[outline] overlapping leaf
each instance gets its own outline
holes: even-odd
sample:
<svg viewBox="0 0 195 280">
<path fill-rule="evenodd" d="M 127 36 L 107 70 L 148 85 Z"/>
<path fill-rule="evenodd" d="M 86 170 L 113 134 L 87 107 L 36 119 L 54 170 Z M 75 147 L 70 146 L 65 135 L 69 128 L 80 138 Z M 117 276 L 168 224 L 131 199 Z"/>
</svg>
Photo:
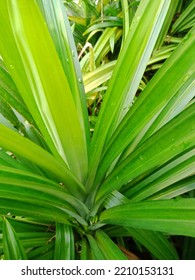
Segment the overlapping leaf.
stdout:
<svg viewBox="0 0 195 280">
<path fill-rule="evenodd" d="M 81 181 L 85 181 L 87 173 L 88 165 L 86 141 L 86 136 L 85 131 L 81 125 L 68 81 L 62 67 L 50 36 L 39 11 L 34 1 L 23 1 L 21 0 L 17 2 L 9 1 L 6 5 L 6 1 L 1 2 L 2 19 L 1 24 L 1 34 L 6 34 L 7 41 L 1 41 L 0 52 L 7 66 L 11 64 L 10 72 L 22 96 L 41 131 L 46 138 L 51 149 L 56 155 L 58 153 Z M 71 144 L 75 149 L 70 149 Z M 9 49 L 14 50 L 9 53 Z"/>
<path fill-rule="evenodd" d="M 165 232 L 169 234 L 180 235 L 184 235 L 195 237 L 195 221 L 194 217 L 195 205 L 195 199 L 185 199 L 181 199 L 157 201 L 144 202 L 134 203 L 130 203 L 122 205 L 117 206 L 104 211 L 100 216 L 100 222 L 110 224 L 117 224 L 122 226 L 153 230 Z"/>
</svg>

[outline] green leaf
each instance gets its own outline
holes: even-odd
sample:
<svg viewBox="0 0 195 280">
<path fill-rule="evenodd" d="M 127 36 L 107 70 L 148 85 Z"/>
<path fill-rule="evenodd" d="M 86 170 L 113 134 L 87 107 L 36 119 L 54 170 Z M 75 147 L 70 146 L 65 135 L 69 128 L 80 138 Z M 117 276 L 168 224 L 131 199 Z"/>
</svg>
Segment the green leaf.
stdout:
<svg viewBox="0 0 195 280">
<path fill-rule="evenodd" d="M 152 52 L 155 43 L 161 28 L 170 3 L 170 1 L 151 1 L 145 0 L 140 2 L 139 6 L 127 38 L 120 53 L 118 60 L 111 79 L 109 85 L 98 119 L 90 148 L 90 174 L 88 180 L 88 190 L 92 187 L 96 171 L 106 142 L 110 140 L 116 127 L 124 116 L 133 100 L 147 64 Z M 139 45 L 139 51 L 137 48 Z M 120 83 L 118 82 L 120 78 Z"/>
<path fill-rule="evenodd" d="M 14 198 L 18 199 L 21 195 L 25 199 L 30 199 L 35 202 L 37 200 L 45 201 L 49 202 L 54 206 L 61 206 L 66 207 L 74 212 L 77 211 L 81 216 L 85 217 L 88 211 L 85 205 L 79 200 L 73 196 L 65 192 L 63 187 L 43 177 L 35 175 L 29 172 L 16 170 L 12 168 L 2 167 L 0 169 L 0 197 L 10 198 Z"/>
<path fill-rule="evenodd" d="M 141 243 L 144 247 L 148 249 L 151 254 L 156 258 L 160 260 L 176 260 L 178 259 L 178 255 L 173 245 L 168 241 L 168 237 L 167 237 L 160 232 L 153 231 L 149 230 L 145 230 L 132 228 L 127 228 L 126 226 L 126 228 L 131 236 L 137 241 Z"/>
<path fill-rule="evenodd" d="M 124 1 L 121 1 L 123 16 L 123 40 L 125 40 L 128 35 L 130 26 L 129 12 L 129 8 L 128 6 L 129 4 L 127 0 L 122 0 Z"/>
<path fill-rule="evenodd" d="M 32 94 L 28 94 L 33 91 L 32 90 L 31 86 L 28 82 L 27 74 L 26 74 L 22 60 L 16 44 L 13 32 L 10 25 L 9 18 L 8 8 L 5 0 L 0 3 L 1 22 L 0 27 L 1 35 L 6 39 L 0 41 L 0 53 L 3 58 L 5 64 L 20 93 L 17 94 L 17 91 L 12 87 L 13 83 L 10 77 L 6 83 L 8 90 L 9 95 L 14 96 L 19 96 L 19 101 L 21 98 L 18 94 L 21 94 L 22 98 L 26 104 L 28 109 L 30 108 L 30 110 L 35 120 L 43 134 L 52 152 L 56 155 L 58 154 L 51 139 L 43 121 L 40 113 L 37 109 L 37 106 L 34 99 Z"/>
<path fill-rule="evenodd" d="M 101 62 L 106 55 L 111 50 L 110 47 L 109 41 L 111 37 L 115 34 L 115 42 L 121 37 L 122 33 L 123 32 L 115 27 L 111 28 L 106 28 L 103 32 L 99 39 L 97 41 L 95 45 L 93 50 L 94 54 L 95 64 L 100 66 Z M 82 59 L 80 63 L 81 64 L 82 72 L 88 72 L 90 64 L 90 58 L 89 60 L 90 53 L 87 53 Z"/>
<path fill-rule="evenodd" d="M 195 254 L 194 250 L 195 244 L 195 239 L 190 237 L 185 237 L 183 245 L 184 244 L 185 244 L 182 256 L 183 261 L 184 260 L 191 260 L 195 259 Z"/>
<path fill-rule="evenodd" d="M 100 215 L 100 222 L 102 223 L 118 225 L 128 227 L 158 231 L 165 232 L 169 234 L 189 236 L 195 237 L 195 217 L 194 213 L 195 209 L 195 199 L 179 199 L 169 200 L 131 203 L 126 204 L 117 206 L 104 211 Z"/>
<path fill-rule="evenodd" d="M 194 124 L 195 116 L 195 104 L 193 104 L 185 110 L 166 125 L 159 130 L 131 154 L 120 164 L 115 169 L 106 179 L 103 183 L 99 189 L 97 196 L 97 200 L 110 192 L 115 189 L 119 189 L 125 184 L 139 176 L 145 173 L 149 174 L 173 158 L 185 151 L 192 149 L 195 145 L 195 128 Z"/>
<path fill-rule="evenodd" d="M 18 217 L 10 218 L 12 217 L 7 217 L 6 219 L 8 220 L 15 230 L 18 233 L 23 232 L 21 233 L 28 232 L 46 232 L 48 229 L 50 225 L 49 223 L 47 224 L 41 223 L 41 221 L 35 221 L 24 218 Z"/>
<path fill-rule="evenodd" d="M 176 12 L 178 5 L 180 1 L 178 0 L 173 0 L 175 1 L 170 1 L 170 6 L 168 11 L 167 12 L 163 26 L 160 33 L 157 41 L 155 47 L 155 49 L 159 49 L 163 44 L 166 36 L 170 28 L 170 26 L 172 23 L 174 15 Z"/>
<path fill-rule="evenodd" d="M 113 241 L 109 238 L 107 234 L 101 230 L 97 230 L 95 236 L 96 241 L 98 246 L 101 250 L 107 260 L 126 260 L 127 258 L 125 256 Z"/>
<path fill-rule="evenodd" d="M 19 131 L 23 129 L 23 126 L 19 121 L 9 104 L 0 97 L 0 112 L 4 117 L 5 118 L 14 126 L 12 127 L 16 127 Z"/>
<path fill-rule="evenodd" d="M 101 29 L 99 30 L 106 28 L 118 26 L 120 27 L 122 26 L 122 22 L 121 18 L 115 17 L 104 17 L 104 21 L 103 22 L 99 22 L 95 24 L 94 24 L 87 29 L 84 33 L 83 35 L 85 35 L 92 32 L 98 30 L 96 29 Z M 102 21 L 101 19 L 98 21 Z"/>
<path fill-rule="evenodd" d="M 17 89 L 2 60 L 0 60 L 0 88 L 1 98 L 5 100 L 11 107 L 16 109 L 28 122 L 34 125 L 35 125 L 35 123 L 26 106 L 20 95 L 20 94 Z"/>
<path fill-rule="evenodd" d="M 83 197 L 85 191 L 83 186 L 81 184 L 70 171 L 63 162 L 57 159 L 52 155 L 40 147 L 24 137 L 0 124 L 0 145 L 6 149 L 28 160 L 29 161 L 34 163 L 40 167 L 50 172 L 57 178 L 63 182 L 70 191 L 74 193 L 74 195 L 78 195 L 80 198 Z"/>
<path fill-rule="evenodd" d="M 71 88 L 71 92 L 74 98 L 79 118 L 81 125 L 85 131 L 86 141 L 89 142 L 89 131 L 88 116 L 87 111 L 86 100 L 82 78 L 82 75 L 77 54 L 77 52 L 69 22 L 66 14 L 64 5 L 63 5 L 61 0 L 52 1 L 50 0 L 36 0 L 40 7 L 47 23 L 48 28 L 56 48 L 58 55 L 60 59 L 70 87 Z"/>
<path fill-rule="evenodd" d="M 194 91 L 195 87 L 195 71 L 190 77 L 183 85 L 180 89 L 164 107 L 158 116 L 149 128 L 141 140 L 139 144 L 143 142 L 156 131 L 177 115 L 183 110 L 185 109 L 185 108 L 193 98 L 195 95 Z"/>
<path fill-rule="evenodd" d="M 3 231 L 3 245 L 4 255 L 5 259 L 10 260 L 26 260 L 27 258 L 25 251 L 16 233 L 11 225 L 6 218 L 4 218 Z"/>
<path fill-rule="evenodd" d="M 30 251 L 29 251 L 27 255 L 29 260 L 53 260 L 54 258 L 54 242 L 49 242 L 49 243 L 42 246 L 40 246 L 36 248 L 34 248 Z"/>
<path fill-rule="evenodd" d="M 99 67 L 93 71 L 90 72 L 84 75 L 83 79 L 84 79 L 85 90 L 86 92 L 87 93 L 95 89 L 102 84 L 110 79 L 112 74 L 113 69 L 116 62 L 114 61 L 107 63 L 106 64 Z"/>
<path fill-rule="evenodd" d="M 44 206 L 42 202 L 38 201 L 33 203 L 28 201 L 24 201 L 21 203 L 23 196 L 20 196 L 21 200 L 16 200 L 16 198 L 12 199 L 6 198 L 0 198 L 0 215 L 17 216 L 34 217 L 47 220 L 48 221 L 55 221 L 57 222 L 71 224 L 69 220 L 71 220 L 70 217 L 63 209 L 57 208 L 51 205 L 44 203 Z"/>
<path fill-rule="evenodd" d="M 97 175 L 98 183 L 102 180 L 113 161 L 128 147 L 129 151 L 127 154 L 130 154 L 134 150 L 134 145 L 127 147 L 132 143 L 135 138 L 143 135 L 158 115 L 163 108 L 176 93 L 183 87 L 185 83 L 193 77 L 195 72 L 195 61 L 190 58 L 194 55 L 195 37 L 195 29 L 193 29 L 184 39 L 169 59 L 164 64 L 147 86 L 138 99 L 128 112 L 105 149 L 104 150 L 104 156 L 98 171 L 101 172 L 101 176 Z"/>
<path fill-rule="evenodd" d="M 104 260 L 105 258 L 104 254 L 103 253 L 99 247 L 97 242 L 95 238 L 93 236 L 89 235 L 87 235 L 88 240 L 89 242 L 91 253 L 93 257 L 94 260 Z"/>
<path fill-rule="evenodd" d="M 74 235 L 72 227 L 71 227 L 65 224 L 57 223 L 56 224 L 56 231 L 55 248 L 54 259 L 57 260 L 73 260 L 74 258 L 74 254 L 75 250 L 74 245 L 75 247 L 74 240 Z"/>
<path fill-rule="evenodd" d="M 21 242 L 23 247 L 26 249 L 27 249 L 35 247 L 42 246 L 48 243 L 49 240 L 53 238 L 53 233 L 49 232 L 22 232 L 18 233 L 17 231 L 17 236 Z M 1 248 L 1 241 L 0 243 L 0 250 Z M 1 240 L 1 236 L 0 234 L 0 238 Z M 15 231 L 15 228 L 14 229 Z"/>
<path fill-rule="evenodd" d="M 191 2 L 187 7 L 182 13 L 179 18 L 175 21 L 171 28 L 171 33 L 173 34 L 178 31 L 180 32 L 189 28 L 193 26 L 194 25 L 195 15 L 195 1 L 193 0 Z M 189 26 L 187 25 L 189 22 L 190 20 L 190 24 Z"/>
<path fill-rule="evenodd" d="M 121 233 L 122 231 L 125 235 L 123 236 L 128 236 L 130 234 L 133 238 L 147 248 L 152 254 L 155 258 L 160 259 L 178 259 L 178 256 L 174 247 L 164 234 L 155 231 L 139 229 L 125 227 L 124 229 L 116 229 L 115 228 L 113 232 L 111 228 L 109 231 L 109 235 L 114 236 L 113 234 L 117 233 L 117 230 Z M 125 196 L 120 193 L 116 191 L 114 191 L 106 197 L 105 205 L 106 209 L 108 209 L 118 205 L 122 205 L 124 204 L 131 203 L 131 201 L 125 197 Z M 125 232 L 126 230 L 129 234 Z"/>
<path fill-rule="evenodd" d="M 191 191 L 195 190 L 195 176 L 190 176 L 190 177 L 177 182 L 171 185 L 156 193 L 150 197 L 148 198 L 151 200 L 170 199 L 181 195 L 186 193 L 187 194 Z"/>
<path fill-rule="evenodd" d="M 4 166 L 13 167 L 17 169 L 24 170 L 26 170 L 26 167 L 22 165 L 23 164 L 11 155 L 13 154 L 8 154 L 5 150 L 1 149 L 0 152 L 0 163 L 1 167 L 2 165 Z"/>
<path fill-rule="evenodd" d="M 40 114 L 42 124 L 44 122 L 45 129 L 42 125 L 40 129 L 50 143 L 52 142 L 59 155 L 63 158 L 70 168 L 79 179 L 84 182 L 86 178 L 88 167 L 88 160 L 86 138 L 85 132 L 81 126 L 79 118 L 70 87 L 55 49 L 52 40 L 38 8 L 34 1 L 27 1 L 21 0 L 17 2 L 13 1 L 9 1 L 7 6 L 8 12 L 8 16 L 1 21 L 1 27 L 2 34 L 5 32 L 6 26 L 10 24 L 9 33 L 5 35 L 11 39 L 17 52 L 17 57 L 10 55 L 5 48 L 9 50 L 12 45 L 9 41 L 0 45 L 0 52 L 5 60 L 5 64 L 14 66 L 10 72 L 26 103 L 33 116 Z M 24 93 L 24 88 L 30 85 L 30 90 Z M 3 5 L 3 10 L 5 10 L 6 1 L 4 0 L 1 5 Z M 19 79 L 17 73 L 18 69 L 21 75 Z M 17 68 L 22 63 L 22 69 Z M 24 78 L 21 85 L 21 76 Z M 37 124 L 41 120 L 37 118 Z M 70 149 L 73 145 L 74 149 Z M 51 148 L 54 153 L 52 145 Z"/>
<path fill-rule="evenodd" d="M 178 182 L 183 179 L 188 177 L 194 174 L 195 166 L 195 149 L 191 150 L 193 151 L 188 152 L 183 155 L 165 166 L 159 170 L 137 184 L 132 182 L 124 188 L 125 192 L 122 192 L 134 202 L 143 200 L 151 196 L 155 196 L 155 194 L 173 184 Z"/>
<path fill-rule="evenodd" d="M 82 238 L 81 243 L 81 248 L 80 259 L 82 260 L 86 260 L 90 259 L 88 257 L 88 248 L 89 250 L 88 245 L 88 243 L 86 238 Z"/>
</svg>

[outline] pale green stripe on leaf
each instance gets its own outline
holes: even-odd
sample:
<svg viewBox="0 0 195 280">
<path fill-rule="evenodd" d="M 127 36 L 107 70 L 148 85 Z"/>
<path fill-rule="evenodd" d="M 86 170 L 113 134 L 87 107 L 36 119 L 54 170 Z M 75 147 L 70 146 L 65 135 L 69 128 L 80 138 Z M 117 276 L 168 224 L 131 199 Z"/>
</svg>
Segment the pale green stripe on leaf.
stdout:
<svg viewBox="0 0 195 280">
<path fill-rule="evenodd" d="M 191 177 L 184 179 L 173 184 L 167 187 L 148 198 L 148 199 L 152 200 L 169 199 L 188 193 L 190 198 L 190 192 L 195 190 L 195 176 L 191 176 Z"/>
<path fill-rule="evenodd" d="M 69 85 L 53 43 L 43 19 L 34 1 L 27 1 L 21 0 L 17 2 L 12 1 L 8 3 L 9 22 L 13 33 L 15 42 L 19 55 L 20 62 L 24 67 L 22 72 L 26 76 L 25 83 L 29 85 L 31 89 L 30 91 L 32 100 L 34 100 L 37 109 L 41 116 L 52 140 L 58 152 L 77 177 L 83 181 L 85 181 L 88 165 L 86 138 L 85 131 L 82 129 L 77 111 Z M 13 58 L 13 66 L 14 68 L 17 60 Z M 34 111 L 31 104 L 29 108 Z M 24 96 L 25 102 L 27 97 Z M 74 149 L 70 149 L 73 145 Z M 28 99 L 30 94 L 28 93 Z"/>
<path fill-rule="evenodd" d="M 52 1 L 50 0 L 36 0 L 40 6 L 44 16 L 47 23 L 48 28 L 54 43 L 68 81 L 75 102 L 81 125 L 86 134 L 87 142 L 89 142 L 89 132 L 88 117 L 87 112 L 86 99 L 82 77 L 82 75 L 77 54 L 77 50 L 75 45 L 74 40 L 68 19 L 66 13 L 65 8 L 61 1 L 61 0 Z"/>
<path fill-rule="evenodd" d="M 12 29 L 10 25 L 8 8 L 6 0 L 2 0 L 0 4 L 0 32 L 4 39 L 5 40 L 0 40 L 0 54 L 3 58 L 4 62 L 6 65 L 10 75 L 17 87 L 21 95 L 21 96 L 28 108 L 40 130 L 44 136 L 47 143 L 53 153 L 59 157 L 53 142 L 41 117 L 41 115 L 37 108 L 33 95 L 28 93 L 32 93 L 31 87 L 28 81 L 27 74 L 25 71 L 24 66 L 22 62 L 20 54 L 17 48 Z M 9 95 L 13 98 L 17 97 L 21 99 L 14 85 L 9 80 L 8 83 L 9 87 L 6 87 Z M 12 99 L 10 102 L 16 103 Z"/>
</svg>

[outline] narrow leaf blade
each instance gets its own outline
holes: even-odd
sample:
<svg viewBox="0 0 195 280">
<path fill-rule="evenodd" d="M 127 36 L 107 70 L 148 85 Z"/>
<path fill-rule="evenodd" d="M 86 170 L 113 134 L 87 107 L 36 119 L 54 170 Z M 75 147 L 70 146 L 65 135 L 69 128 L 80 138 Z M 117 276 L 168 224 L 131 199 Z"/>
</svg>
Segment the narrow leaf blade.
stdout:
<svg viewBox="0 0 195 280">
<path fill-rule="evenodd" d="M 168 200 L 158 201 L 143 202 L 133 203 L 129 203 L 124 205 L 120 205 L 109 209 L 104 211 L 100 216 L 100 222 L 110 224 L 121 225 L 121 226 L 137 228 L 158 231 L 165 232 L 170 234 L 179 235 L 190 236 L 195 237 L 195 217 L 194 213 L 195 209 L 195 199 L 185 199 L 179 199 Z"/>
<path fill-rule="evenodd" d="M 75 247 L 74 240 L 73 228 L 65 224 L 57 223 L 56 224 L 56 230 L 55 249 L 54 256 L 55 260 L 73 260 L 74 258 L 75 250 L 74 245 Z"/>
<path fill-rule="evenodd" d="M 10 260 L 26 260 L 27 258 L 25 251 L 16 233 L 13 228 L 9 222 L 6 218 L 4 218 L 3 229 L 3 247 L 5 259 Z"/>
</svg>

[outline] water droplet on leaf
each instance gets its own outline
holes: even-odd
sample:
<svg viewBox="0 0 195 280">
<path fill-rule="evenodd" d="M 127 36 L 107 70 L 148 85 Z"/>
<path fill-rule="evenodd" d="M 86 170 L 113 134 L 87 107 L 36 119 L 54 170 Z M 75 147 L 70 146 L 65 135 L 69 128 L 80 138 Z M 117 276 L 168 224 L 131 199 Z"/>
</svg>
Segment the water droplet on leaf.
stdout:
<svg viewBox="0 0 195 280">
<path fill-rule="evenodd" d="M 142 155 L 139 155 L 139 159 L 142 160 L 144 159 Z"/>
<path fill-rule="evenodd" d="M 139 16 L 136 18 L 137 22 L 139 21 L 141 17 Z"/>
</svg>

